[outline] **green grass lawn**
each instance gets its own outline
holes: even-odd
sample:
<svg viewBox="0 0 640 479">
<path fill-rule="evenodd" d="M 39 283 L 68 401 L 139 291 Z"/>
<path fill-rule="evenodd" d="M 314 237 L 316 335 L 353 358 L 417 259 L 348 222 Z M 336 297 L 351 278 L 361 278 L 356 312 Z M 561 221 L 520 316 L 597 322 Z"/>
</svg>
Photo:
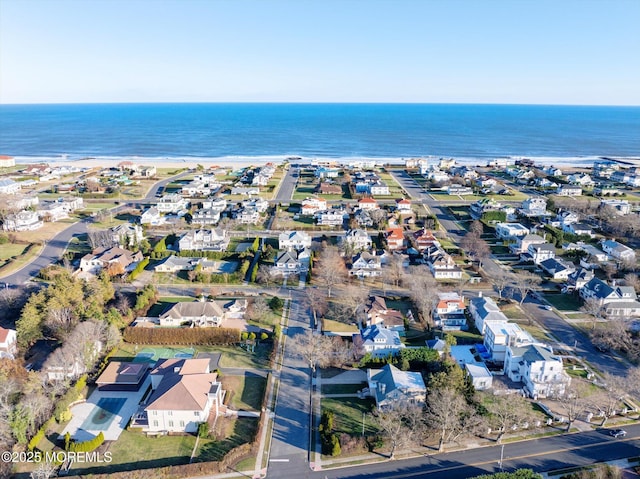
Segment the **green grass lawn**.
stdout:
<svg viewBox="0 0 640 479">
<path fill-rule="evenodd" d="M 362 389 L 367 387 L 367 383 L 364 382 L 359 384 L 322 384 L 321 388 L 322 390 L 322 394 L 355 394 Z"/>
<path fill-rule="evenodd" d="M 374 434 L 377 430 L 372 421 L 370 414 L 375 406 L 374 399 L 366 399 L 362 400 L 355 398 L 323 398 L 321 404 L 322 411 L 333 411 L 334 415 L 334 428 L 336 432 L 357 435 L 362 434 L 363 415 L 364 413 L 365 435 Z"/>
<path fill-rule="evenodd" d="M 578 311 L 583 303 L 580 298 L 571 294 L 545 294 L 544 297 L 546 301 L 547 301 L 560 311 Z"/>
<path fill-rule="evenodd" d="M 0 261 L 5 261 L 15 256 L 19 256 L 23 254 L 26 249 L 29 245 L 27 244 L 4 244 L 0 246 Z"/>
<path fill-rule="evenodd" d="M 99 473 L 111 473 L 139 469 L 160 467 L 170 465 L 187 464 L 196 440 L 195 436 L 170 436 L 148 437 L 139 432 L 124 430 L 117 441 L 111 443 L 109 450 L 112 454 L 113 461 L 109 464 L 99 463 L 91 464 L 81 463 L 79 468 L 72 468 L 70 475 L 79 475 Z"/>
<path fill-rule="evenodd" d="M 251 375 L 237 376 L 239 375 L 223 375 L 221 379 L 224 391 L 227 391 L 225 401 L 228 406 L 235 410 L 260 410 L 266 386 L 266 378 L 261 376 Z"/>
<path fill-rule="evenodd" d="M 211 352 L 218 352 L 222 353 L 219 365 L 223 368 L 229 368 L 264 369 L 269 367 L 269 357 L 272 347 L 272 343 L 258 343 L 253 353 L 248 352 L 238 346 L 209 346 L 211 347 L 200 346 L 196 347 L 196 351 Z"/>
<path fill-rule="evenodd" d="M 449 331 L 448 333 L 455 337 L 457 341 L 457 344 L 466 344 L 483 343 L 483 336 L 479 334 L 468 331 Z"/>
<path fill-rule="evenodd" d="M 216 425 L 215 440 L 210 439 L 201 441 L 196 452 L 195 462 L 215 461 L 220 460 L 232 449 L 240 445 L 251 441 L 254 437 L 257 431 L 258 425 L 258 420 L 250 418 L 242 418 L 236 419 L 220 417 Z"/>
</svg>

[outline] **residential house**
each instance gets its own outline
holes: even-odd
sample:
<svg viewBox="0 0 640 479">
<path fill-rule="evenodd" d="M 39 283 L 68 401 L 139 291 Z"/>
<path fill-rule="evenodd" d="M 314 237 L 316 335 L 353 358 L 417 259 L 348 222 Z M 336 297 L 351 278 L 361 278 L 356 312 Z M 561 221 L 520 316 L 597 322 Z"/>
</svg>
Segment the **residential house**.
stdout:
<svg viewBox="0 0 640 479">
<path fill-rule="evenodd" d="M 557 224 L 562 227 L 566 226 L 570 224 L 577 223 L 580 221 L 580 216 L 576 213 L 571 211 L 565 210 L 559 213 L 556 217 Z"/>
<path fill-rule="evenodd" d="M 606 207 L 612 210 L 617 214 L 622 215 L 626 215 L 631 213 L 631 204 L 627 200 L 611 199 L 604 199 L 599 203 L 602 208 Z"/>
<path fill-rule="evenodd" d="M 578 173 L 567 176 L 567 179 L 570 184 L 577 185 L 588 188 L 593 187 L 595 183 L 590 176 L 590 175 L 582 173 Z"/>
<path fill-rule="evenodd" d="M 401 198 L 403 199 L 396 199 L 396 210 L 401 214 L 411 214 L 412 212 L 412 205 L 410 200 L 405 198 Z"/>
<path fill-rule="evenodd" d="M 243 319 L 248 307 L 248 301 L 245 299 L 236 299 L 225 305 L 225 318 L 234 319 Z"/>
<path fill-rule="evenodd" d="M 478 296 L 469 300 L 469 311 L 476 327 L 481 334 L 484 336 L 487 324 L 494 322 L 507 322 L 508 318 L 502 313 L 500 309 L 492 298 L 483 296 L 481 291 Z"/>
<path fill-rule="evenodd" d="M 464 330 L 468 329 L 465 313 L 466 307 L 463 297 L 454 292 L 442 292 L 438 294 L 438 302 L 435 309 L 434 320 L 435 325 L 441 327 L 444 331 L 451 330 Z"/>
<path fill-rule="evenodd" d="M 523 201 L 520 210 L 522 214 L 529 217 L 534 216 L 543 216 L 547 214 L 546 209 L 547 203 L 546 199 L 537 197 L 530 197 Z"/>
<path fill-rule="evenodd" d="M 231 190 L 230 194 L 233 195 L 241 195 L 246 196 L 257 195 L 261 192 L 260 191 L 258 187 L 243 187 L 239 186 L 237 187 L 233 187 Z"/>
<path fill-rule="evenodd" d="M 217 197 L 210 197 L 202 201 L 202 209 L 210 209 L 221 213 L 227 208 L 227 203 L 226 199 Z"/>
<path fill-rule="evenodd" d="M 544 260 L 539 263 L 540 267 L 550 275 L 552 279 L 557 280 L 567 280 L 569 275 L 575 271 L 576 269 L 574 264 L 560 258 L 556 258 L 555 255 L 553 258 L 549 258 Z"/>
<path fill-rule="evenodd" d="M 587 300 L 592 297 L 600 304 L 603 313 L 607 316 L 625 317 L 640 316 L 640 303 L 633 287 L 612 285 L 608 285 L 606 282 L 594 277 L 589 281 L 579 290 L 579 294 L 582 299 Z"/>
<path fill-rule="evenodd" d="M 538 244 L 533 244 L 529 245 L 527 252 L 528 257 L 529 257 L 533 260 L 534 264 L 539 264 L 548 259 L 555 258 L 556 253 L 554 245 L 549 243 L 542 243 Z"/>
<path fill-rule="evenodd" d="M 454 184 L 452 184 L 447 187 L 447 193 L 450 195 L 456 195 L 460 196 L 471 195 L 473 194 L 473 189 L 470 187 L 462 185 Z"/>
<path fill-rule="evenodd" d="M 204 197 L 208 196 L 212 193 L 212 189 L 210 185 L 203 181 L 193 180 L 188 183 L 183 185 L 180 191 L 180 194 L 185 197 Z M 213 188 L 214 190 L 217 186 Z"/>
<path fill-rule="evenodd" d="M 563 368 L 563 363 L 561 357 L 553 354 L 551 347 L 538 344 L 531 344 L 519 346 L 509 346 L 506 353 L 505 364 L 505 371 L 511 380 L 524 383 L 524 389 L 529 396 L 535 399 L 551 397 L 555 398 L 563 395 L 571 380 Z"/>
<path fill-rule="evenodd" d="M 367 369 L 368 394 L 375 398 L 377 410 L 384 410 L 393 407 L 398 404 L 424 405 L 426 398 L 426 387 L 421 373 L 417 372 L 402 371 L 391 364 L 387 364 L 380 370 Z"/>
<path fill-rule="evenodd" d="M 95 274 L 99 274 L 104 268 L 112 274 L 121 274 L 132 271 L 138 263 L 143 260 L 143 254 L 139 251 L 134 253 L 121 247 L 111 247 L 109 248 L 103 247 L 97 249 L 81 258 L 79 268 L 81 272 Z"/>
<path fill-rule="evenodd" d="M 404 231 L 402 227 L 393 227 L 386 230 L 385 237 L 388 249 L 392 251 L 397 250 L 404 248 Z"/>
<path fill-rule="evenodd" d="M 28 210 L 24 210 L 17 213 L 7 215 L 4 220 L 3 225 L 3 229 L 6 231 L 31 231 L 36 230 L 43 226 L 43 223 L 39 216 L 36 212 Z"/>
<path fill-rule="evenodd" d="M 259 198 L 254 198 L 243 200 L 241 204 L 244 209 L 249 209 L 254 210 L 261 214 L 266 212 L 269 207 L 269 203 L 267 200 L 257 197 Z"/>
<path fill-rule="evenodd" d="M 367 251 L 371 249 L 372 245 L 372 240 L 368 232 L 364 230 L 360 229 L 351 229 L 346 232 L 342 239 L 343 246 L 348 250 L 352 252 L 359 251 Z"/>
<path fill-rule="evenodd" d="M 435 279 L 462 279 L 462 270 L 457 265 L 451 256 L 442 249 L 439 254 L 429 259 L 427 264 Z"/>
<path fill-rule="evenodd" d="M 521 328 L 518 324 L 505 321 L 491 321 L 486 323 L 483 343 L 488 352 L 491 356 L 492 361 L 498 363 L 504 363 L 506 358 L 507 347 L 516 347 L 529 345 L 536 343 L 532 336 Z"/>
<path fill-rule="evenodd" d="M 192 223 L 198 225 L 215 225 L 219 223 L 220 217 L 220 213 L 217 209 L 213 209 L 209 208 L 208 209 L 202 208 L 193 213 L 192 218 Z"/>
<path fill-rule="evenodd" d="M 320 167 L 315 170 L 314 175 L 317 178 L 335 178 L 339 177 L 340 169 L 336 168 L 326 167 Z"/>
<path fill-rule="evenodd" d="M 388 185 L 382 181 L 379 181 L 369 184 L 369 189 L 368 193 L 374 196 L 386 196 L 390 195 L 390 191 Z"/>
<path fill-rule="evenodd" d="M 17 340 L 16 331 L 12 329 L 7 329 L 0 326 L 0 358 L 5 358 L 14 359 L 17 352 Z"/>
<path fill-rule="evenodd" d="M 592 229 L 589 225 L 585 223 L 578 222 L 576 223 L 572 223 L 567 225 L 563 225 L 562 229 L 565 232 L 576 235 L 583 235 L 591 237 L 595 237 Z"/>
<path fill-rule="evenodd" d="M 252 208 L 241 208 L 240 210 L 236 211 L 234 216 L 237 221 L 241 224 L 257 224 L 260 220 L 260 213 L 256 210 Z"/>
<path fill-rule="evenodd" d="M 560 196 L 569 196 L 573 197 L 582 195 L 582 187 L 578 185 L 566 185 L 566 184 L 558 187 L 556 194 Z"/>
<path fill-rule="evenodd" d="M 517 236 L 514 243 L 509 246 L 511 251 L 515 254 L 522 254 L 528 252 L 530 246 L 535 245 L 543 244 L 547 241 L 543 237 L 536 234 L 527 234 L 523 236 Z"/>
<path fill-rule="evenodd" d="M 318 212 L 327 210 L 327 201 L 322 198 L 309 197 L 302 201 L 301 214 L 304 215 L 313 215 Z"/>
<path fill-rule="evenodd" d="M 289 250 L 293 249 L 298 250 L 311 247 L 312 240 L 311 236 L 307 233 L 300 231 L 287 231 L 279 234 L 279 249 L 284 250 Z"/>
<path fill-rule="evenodd" d="M 161 225 L 165 223 L 165 219 L 159 212 L 158 208 L 154 207 L 150 207 L 141 214 L 140 221 L 141 224 L 148 224 L 152 226 L 156 226 Z"/>
<path fill-rule="evenodd" d="M 152 392 L 148 399 L 144 408 L 147 418 L 147 426 L 143 430 L 154 433 L 196 433 L 200 423 L 207 422 L 211 414 L 218 415 L 223 403 L 224 393 L 216 373 L 210 373 L 209 358 L 201 359 L 161 359 L 151 372 Z"/>
<path fill-rule="evenodd" d="M 431 230 L 423 228 L 413 233 L 413 239 L 415 243 L 417 249 L 422 252 L 426 249 L 432 246 L 440 247 L 440 243 L 434 235 Z"/>
<path fill-rule="evenodd" d="M 157 169 L 156 166 L 150 165 L 152 166 L 142 166 L 139 170 L 137 174 L 137 176 L 148 178 L 154 177 L 157 173 Z"/>
<path fill-rule="evenodd" d="M 50 222 L 56 222 L 65 219 L 69 218 L 68 210 L 62 203 L 57 201 L 51 202 L 44 202 L 39 205 L 37 209 L 37 212 L 41 218 L 45 221 Z"/>
<path fill-rule="evenodd" d="M 159 317 L 159 325 L 162 327 L 177 327 L 187 325 L 198 327 L 221 327 L 224 317 L 224 313 L 221 307 L 214 301 L 194 301 L 192 302 L 179 302 L 172 305 L 164 312 Z"/>
<path fill-rule="evenodd" d="M 620 261 L 636 261 L 636 254 L 633 249 L 614 240 L 605 240 L 601 242 L 601 246 L 604 252 L 608 254 L 613 258 Z"/>
<path fill-rule="evenodd" d="M 15 194 L 20 191 L 21 187 L 20 183 L 14 181 L 13 179 L 0 179 L 0 194 Z"/>
<path fill-rule="evenodd" d="M 465 374 L 471 379 L 471 382 L 475 390 L 480 391 L 487 390 L 492 388 L 493 375 L 483 363 L 464 363 Z"/>
<path fill-rule="evenodd" d="M 351 267 L 348 273 L 352 276 L 355 276 L 361 279 L 365 277 L 373 277 L 381 275 L 381 264 L 380 257 L 365 251 L 356 254 L 352 259 Z"/>
<path fill-rule="evenodd" d="M 594 278 L 594 272 L 591 270 L 583 268 L 579 268 L 568 276 L 567 281 L 567 291 L 575 291 L 579 290 L 590 281 Z"/>
<path fill-rule="evenodd" d="M 365 306 L 364 311 L 366 318 L 365 326 L 380 325 L 389 330 L 404 331 L 404 315 L 399 311 L 388 307 L 384 298 L 379 296 L 370 296 Z"/>
<path fill-rule="evenodd" d="M 497 223 L 495 226 L 495 231 L 498 238 L 505 239 L 513 239 L 524 236 L 529 234 L 529 229 L 519 223 Z"/>
<path fill-rule="evenodd" d="M 308 271 L 310 255 L 309 250 L 305 249 L 297 250 L 293 249 L 291 250 L 285 250 L 280 252 L 275 260 L 273 270 L 274 274 L 281 275 L 285 277 L 292 275 L 296 275 Z"/>
<path fill-rule="evenodd" d="M 114 245 L 122 245 L 128 247 L 132 247 L 140 244 L 140 242 L 144 240 L 144 234 L 141 226 L 128 223 L 123 223 L 114 227 L 110 228 L 110 231 Z"/>
<path fill-rule="evenodd" d="M 319 194 L 328 195 L 342 195 L 342 186 L 334 183 L 325 182 L 321 182 L 316 188 L 316 192 Z"/>
<path fill-rule="evenodd" d="M 187 200 L 180 195 L 176 193 L 170 193 L 172 194 L 167 194 L 158 199 L 156 206 L 157 210 L 162 213 L 177 213 L 187 208 L 189 204 Z"/>
<path fill-rule="evenodd" d="M 215 229 L 200 229 L 188 232 L 183 236 L 180 239 L 178 243 L 180 251 L 213 251 L 222 252 L 227 250 L 230 241 L 230 237 L 227 234 L 226 230 L 213 228 Z"/>
<path fill-rule="evenodd" d="M 0 168 L 4 168 L 8 167 L 15 166 L 15 160 L 13 157 L 5 155 L 0 155 Z"/>
<path fill-rule="evenodd" d="M 492 211 L 499 211 L 503 209 L 503 205 L 493 199 L 484 198 L 470 205 L 470 215 L 475 219 L 480 219 L 484 213 Z"/>
<path fill-rule="evenodd" d="M 100 391 L 138 391 L 145 381 L 148 376 L 149 370 L 149 363 L 145 362 L 136 363 L 132 362 L 110 361 L 105 369 L 95 381 Z"/>
<path fill-rule="evenodd" d="M 367 327 L 359 334 L 354 336 L 353 340 L 356 347 L 362 347 L 366 353 L 370 353 L 375 357 L 382 357 L 393 356 L 399 353 L 400 350 L 405 347 L 401 341 L 398 331 L 388 329 L 378 325 L 372 325 Z"/>
<path fill-rule="evenodd" d="M 347 211 L 343 208 L 330 208 L 332 209 L 317 212 L 313 215 L 318 225 L 323 226 L 342 226 L 344 222 L 348 217 Z"/>
<path fill-rule="evenodd" d="M 358 202 L 358 207 L 363 210 L 370 210 L 379 209 L 379 206 L 376 200 L 372 198 L 361 198 Z"/>
<path fill-rule="evenodd" d="M 614 172 L 618 170 L 620 166 L 617 162 L 609 160 L 599 160 L 594 162 L 592 169 L 593 173 L 597 178 L 608 179 L 612 176 Z"/>
</svg>

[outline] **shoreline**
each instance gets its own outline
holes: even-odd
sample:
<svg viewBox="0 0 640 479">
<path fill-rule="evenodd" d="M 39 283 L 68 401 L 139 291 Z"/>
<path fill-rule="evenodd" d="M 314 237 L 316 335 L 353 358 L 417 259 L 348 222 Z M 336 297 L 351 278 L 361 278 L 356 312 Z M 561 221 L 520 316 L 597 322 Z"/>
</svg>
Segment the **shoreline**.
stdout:
<svg viewBox="0 0 640 479">
<path fill-rule="evenodd" d="M 16 165 L 45 163 L 56 166 L 77 166 L 89 168 L 117 166 L 121 161 L 130 161 L 142 166 L 152 166 L 170 168 L 193 168 L 200 164 L 208 168 L 214 166 L 236 168 L 243 168 L 251 166 L 258 166 L 270 163 L 281 164 L 287 161 L 310 163 L 315 161 L 322 162 L 334 162 L 340 164 L 347 164 L 357 162 L 375 163 L 377 167 L 385 164 L 396 165 L 403 165 L 405 160 L 413 158 L 426 160 L 430 164 L 437 164 L 441 158 L 455 159 L 457 163 L 464 165 L 485 166 L 493 160 L 507 160 L 509 164 L 514 164 L 517 159 L 528 159 L 539 165 L 552 165 L 562 168 L 585 168 L 592 167 L 595 161 L 604 160 L 614 161 L 624 166 L 640 166 L 640 157 L 587 156 L 583 157 L 560 157 L 510 156 L 476 157 L 437 156 L 387 157 L 368 157 L 364 156 L 342 157 L 307 157 L 292 155 L 236 156 L 208 157 L 181 157 L 101 156 L 70 157 L 66 155 L 56 156 L 43 155 L 41 156 L 13 156 Z"/>
</svg>

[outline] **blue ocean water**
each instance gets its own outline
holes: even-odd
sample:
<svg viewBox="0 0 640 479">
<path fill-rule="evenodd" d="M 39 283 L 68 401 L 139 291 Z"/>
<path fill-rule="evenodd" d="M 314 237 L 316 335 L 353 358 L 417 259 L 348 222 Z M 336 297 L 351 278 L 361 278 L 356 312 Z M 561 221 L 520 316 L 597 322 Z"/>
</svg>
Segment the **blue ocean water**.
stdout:
<svg viewBox="0 0 640 479">
<path fill-rule="evenodd" d="M 79 104 L 57 105 L 0 105 L 0 154 L 22 157 L 55 157 L 67 154 L 69 158 L 98 157 L 200 158 L 291 156 L 327 158 L 394 158 L 424 156 L 444 156 L 464 158 L 484 158 L 518 156 L 550 158 L 611 157 L 640 157 L 640 107 L 425 104 L 218 104 Z"/>
</svg>

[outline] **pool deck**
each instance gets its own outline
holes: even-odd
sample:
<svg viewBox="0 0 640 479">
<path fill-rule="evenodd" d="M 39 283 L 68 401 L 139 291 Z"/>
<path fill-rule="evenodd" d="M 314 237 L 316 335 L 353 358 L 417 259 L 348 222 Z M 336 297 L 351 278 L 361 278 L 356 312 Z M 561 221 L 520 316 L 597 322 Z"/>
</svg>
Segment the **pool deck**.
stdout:
<svg viewBox="0 0 640 479">
<path fill-rule="evenodd" d="M 72 438 L 77 441 L 82 441 L 90 439 L 103 432 L 105 440 L 117 440 L 123 430 L 127 425 L 130 419 L 137 411 L 139 403 L 149 386 L 151 381 L 149 375 L 138 391 L 100 391 L 96 389 L 86 401 L 73 406 L 71 410 L 73 416 L 70 422 L 61 433 L 62 438 L 68 431 Z M 96 410 L 98 401 L 103 398 L 125 398 L 127 399 L 109 426 L 107 430 L 91 429 L 86 430 L 81 428 L 85 420 L 91 416 Z"/>
</svg>

